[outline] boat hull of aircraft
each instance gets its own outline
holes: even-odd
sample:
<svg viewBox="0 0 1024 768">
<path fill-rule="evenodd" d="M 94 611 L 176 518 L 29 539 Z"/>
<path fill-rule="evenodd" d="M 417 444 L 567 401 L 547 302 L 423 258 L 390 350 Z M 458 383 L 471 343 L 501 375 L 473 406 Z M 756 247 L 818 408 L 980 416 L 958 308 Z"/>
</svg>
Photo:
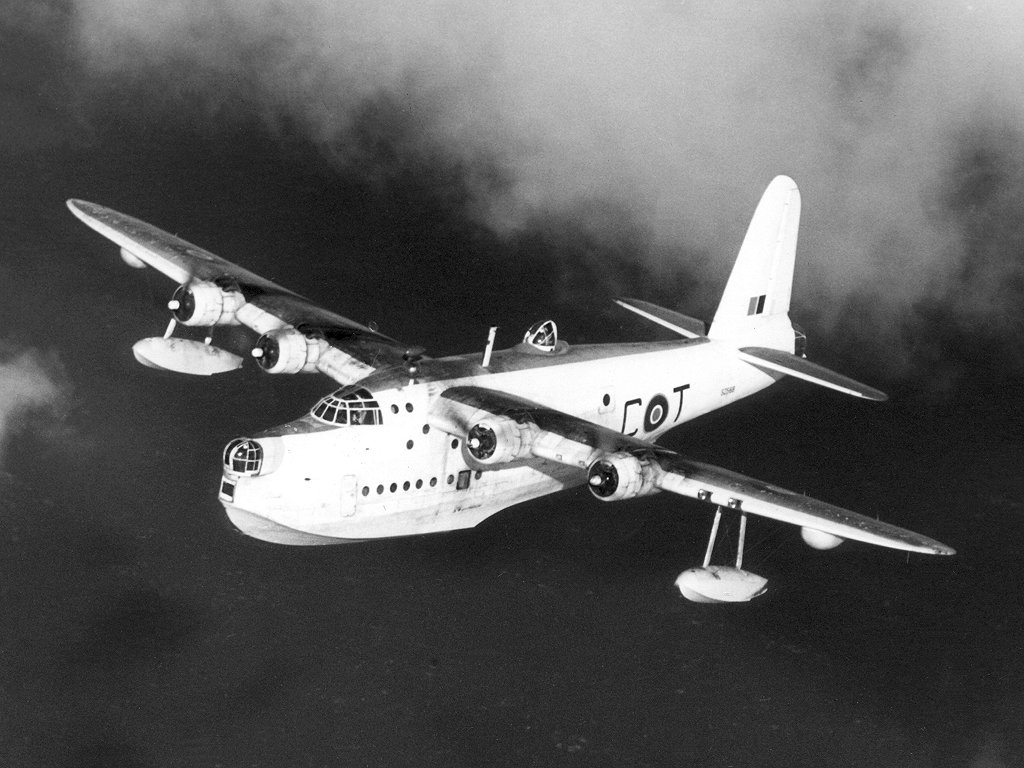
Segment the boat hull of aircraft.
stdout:
<svg viewBox="0 0 1024 768">
<path fill-rule="evenodd" d="M 567 348 L 551 365 L 535 368 L 536 356 L 517 348 L 495 352 L 491 372 L 482 370 L 474 376 L 410 384 L 405 377 L 394 378 L 372 392 L 381 412 L 381 423 L 339 426 L 313 423 L 310 416 L 254 436 L 261 444 L 278 443 L 273 470 L 247 476 L 235 473 L 227 462 L 220 497 L 230 518 L 248 535 L 281 543 L 304 544 L 404 536 L 467 528 L 508 507 L 587 482 L 583 469 L 531 455 L 490 465 L 478 461 L 466 449 L 465 440 L 452 435 L 430 405 L 437 392 L 482 380 L 489 388 L 518 395 L 626 435 L 655 440 L 671 428 L 761 390 L 773 383 L 778 376 L 716 353 L 714 342 L 686 341 Z M 471 361 L 461 357 L 443 361 L 430 373 L 463 368 Z M 580 382 L 571 390 L 564 389 L 564 381 Z"/>
</svg>

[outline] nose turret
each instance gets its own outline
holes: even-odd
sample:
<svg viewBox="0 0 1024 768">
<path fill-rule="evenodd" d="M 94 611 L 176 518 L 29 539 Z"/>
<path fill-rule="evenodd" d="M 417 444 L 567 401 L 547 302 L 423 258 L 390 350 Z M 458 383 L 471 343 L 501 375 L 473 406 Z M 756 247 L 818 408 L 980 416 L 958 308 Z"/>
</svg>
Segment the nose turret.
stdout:
<svg viewBox="0 0 1024 768">
<path fill-rule="evenodd" d="M 248 477 L 265 475 L 274 471 L 280 463 L 283 452 L 280 437 L 275 437 L 256 439 L 242 437 L 230 441 L 225 448 L 223 454 L 223 462 L 226 472 L 238 476 Z"/>
</svg>

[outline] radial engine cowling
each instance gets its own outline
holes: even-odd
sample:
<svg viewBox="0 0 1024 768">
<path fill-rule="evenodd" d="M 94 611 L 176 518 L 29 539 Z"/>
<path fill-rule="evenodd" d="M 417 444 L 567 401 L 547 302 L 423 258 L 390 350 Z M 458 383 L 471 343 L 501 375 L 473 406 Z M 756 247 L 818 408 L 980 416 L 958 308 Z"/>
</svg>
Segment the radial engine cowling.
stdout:
<svg viewBox="0 0 1024 768">
<path fill-rule="evenodd" d="M 653 494 L 659 490 L 655 484 L 655 472 L 650 462 L 625 453 L 614 453 L 606 456 L 592 463 L 588 472 L 588 482 L 591 492 L 598 498 L 604 501 L 615 501 Z"/>
<path fill-rule="evenodd" d="M 468 431 L 464 445 L 468 457 L 480 465 L 495 465 L 509 462 L 529 454 L 533 434 L 527 425 L 521 424 L 508 417 L 497 417 L 489 414 L 479 420 L 474 420 L 474 424 Z"/>
<path fill-rule="evenodd" d="M 323 339 L 310 338 L 293 328 L 273 330 L 260 337 L 252 351 L 252 355 L 263 370 L 273 374 L 289 374 L 315 372 L 322 351 L 326 344 Z"/>
<path fill-rule="evenodd" d="M 246 301 L 239 291 L 226 290 L 211 282 L 199 281 L 186 285 L 179 286 L 174 293 L 168 305 L 174 317 L 180 323 L 189 326 L 200 326 L 231 325 L 238 324 L 235 314 Z"/>
</svg>

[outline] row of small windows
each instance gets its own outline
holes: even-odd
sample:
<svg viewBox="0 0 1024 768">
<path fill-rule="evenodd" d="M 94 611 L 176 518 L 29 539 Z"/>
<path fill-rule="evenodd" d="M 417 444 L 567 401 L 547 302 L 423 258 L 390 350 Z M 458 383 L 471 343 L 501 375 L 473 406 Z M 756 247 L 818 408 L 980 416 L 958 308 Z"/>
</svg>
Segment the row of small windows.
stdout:
<svg viewBox="0 0 1024 768">
<path fill-rule="evenodd" d="M 463 470 L 458 473 L 458 477 L 457 490 L 464 490 L 468 487 L 471 474 L 471 470 Z M 413 487 L 418 490 L 423 488 L 425 482 L 421 479 L 417 479 L 414 484 L 409 481 L 404 482 L 401 487 L 403 491 L 408 491 Z M 399 488 L 398 484 L 393 482 L 386 488 L 391 493 L 396 493 Z M 383 495 L 386 489 L 382 483 L 376 486 L 376 495 Z M 446 479 L 446 484 L 451 485 L 456 482 L 456 476 L 450 473 Z M 432 488 L 437 486 L 438 482 L 438 477 L 431 477 L 427 484 Z M 363 486 L 361 492 L 364 497 L 369 495 L 371 491 L 370 486 Z M 475 473 L 475 478 L 479 480 L 483 473 L 478 470 Z"/>
</svg>

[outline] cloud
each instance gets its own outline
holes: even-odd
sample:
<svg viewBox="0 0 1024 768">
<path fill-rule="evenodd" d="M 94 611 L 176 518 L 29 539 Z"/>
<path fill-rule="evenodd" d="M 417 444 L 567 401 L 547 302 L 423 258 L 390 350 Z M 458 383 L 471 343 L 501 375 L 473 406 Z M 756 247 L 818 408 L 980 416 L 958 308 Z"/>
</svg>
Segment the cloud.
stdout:
<svg viewBox="0 0 1024 768">
<path fill-rule="evenodd" d="M 0 462 L 10 449 L 12 441 L 28 432 L 38 437 L 55 439 L 66 433 L 65 419 L 69 405 L 70 389 L 61 363 L 56 353 L 14 347 L 8 342 L 0 342 Z"/>
<path fill-rule="evenodd" d="M 425 159 L 458 169 L 468 215 L 509 237 L 556 217 L 580 223 L 599 238 L 606 219 L 585 214 L 613 206 L 644 232 L 642 256 L 652 265 L 686 257 L 705 268 L 708 288 L 722 284 L 760 190 L 774 174 L 787 173 L 800 183 L 805 199 L 797 299 L 823 328 L 846 322 L 867 303 L 878 340 L 926 332 L 918 306 L 948 307 L 962 326 L 1008 333 L 1019 320 L 1022 267 L 998 234 L 978 231 L 978 217 L 1004 218 L 1006 203 L 1024 184 L 1015 166 L 986 178 L 982 166 L 1002 167 L 1021 154 L 1022 110 L 1016 86 L 1024 76 L 1024 7 L 1012 1 L 946 5 L 890 0 L 810 1 L 777 5 L 701 1 L 513 3 L 479 0 L 401 0 L 371 4 L 333 0 L 75 0 L 70 20 L 78 58 L 98 89 L 149 83 L 151 101 L 173 108 L 196 103 L 220 117 L 257 111 L 270 126 L 303 132 L 341 171 L 380 175 Z M 968 203 L 961 192 L 966 182 L 979 190 Z"/>
</svg>

